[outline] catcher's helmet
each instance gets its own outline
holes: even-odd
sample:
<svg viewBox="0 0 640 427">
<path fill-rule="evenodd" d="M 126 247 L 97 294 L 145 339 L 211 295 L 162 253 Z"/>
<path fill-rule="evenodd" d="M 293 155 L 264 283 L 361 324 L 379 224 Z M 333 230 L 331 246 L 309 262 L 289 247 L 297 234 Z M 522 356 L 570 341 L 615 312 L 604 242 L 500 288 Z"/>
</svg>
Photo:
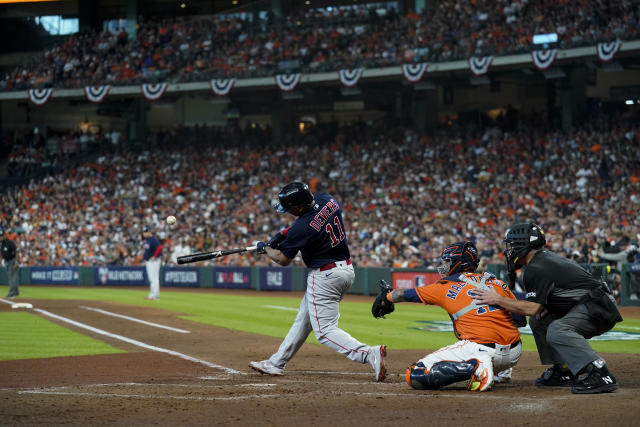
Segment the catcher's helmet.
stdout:
<svg viewBox="0 0 640 427">
<path fill-rule="evenodd" d="M 292 182 L 292 183 L 285 185 L 278 194 L 278 202 L 275 207 L 278 213 L 290 212 L 292 208 L 297 206 L 308 205 L 313 202 L 314 198 L 307 184 L 300 182 Z"/>
<path fill-rule="evenodd" d="M 504 255 L 507 263 L 508 270 L 512 272 L 518 269 L 517 262 L 519 260 L 524 259 L 528 252 L 535 249 L 539 249 L 545 246 L 546 240 L 543 230 L 537 225 L 533 223 L 519 223 L 513 225 L 507 229 L 503 242 L 505 245 Z"/>
<path fill-rule="evenodd" d="M 441 257 L 441 264 L 436 268 L 441 277 L 446 277 L 460 272 L 469 271 L 474 272 L 477 268 L 480 260 L 477 249 L 472 241 L 460 241 L 447 246 L 443 251 Z"/>
</svg>

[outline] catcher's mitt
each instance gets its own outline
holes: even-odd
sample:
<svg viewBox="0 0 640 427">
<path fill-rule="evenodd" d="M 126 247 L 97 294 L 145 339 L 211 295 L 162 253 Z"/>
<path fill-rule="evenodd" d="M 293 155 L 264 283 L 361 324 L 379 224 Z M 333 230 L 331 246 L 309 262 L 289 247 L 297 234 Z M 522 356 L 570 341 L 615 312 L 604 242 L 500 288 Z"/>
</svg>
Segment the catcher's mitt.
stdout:
<svg viewBox="0 0 640 427">
<path fill-rule="evenodd" d="M 373 303 L 372 308 L 372 315 L 376 318 L 385 318 L 385 314 L 386 315 L 394 311 L 395 307 L 394 304 L 386 299 L 386 295 L 393 290 L 391 285 L 384 280 L 380 280 L 379 284 L 380 290 Z"/>
</svg>

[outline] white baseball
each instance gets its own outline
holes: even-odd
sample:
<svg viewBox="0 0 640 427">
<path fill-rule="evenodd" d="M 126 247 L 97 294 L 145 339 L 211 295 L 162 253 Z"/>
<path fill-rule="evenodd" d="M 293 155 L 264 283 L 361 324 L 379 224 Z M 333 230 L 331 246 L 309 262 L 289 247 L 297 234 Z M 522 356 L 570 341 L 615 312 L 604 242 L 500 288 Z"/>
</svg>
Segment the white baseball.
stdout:
<svg viewBox="0 0 640 427">
<path fill-rule="evenodd" d="M 166 220 L 167 224 L 171 225 L 175 224 L 177 220 L 175 216 L 171 215 L 166 218 Z"/>
</svg>

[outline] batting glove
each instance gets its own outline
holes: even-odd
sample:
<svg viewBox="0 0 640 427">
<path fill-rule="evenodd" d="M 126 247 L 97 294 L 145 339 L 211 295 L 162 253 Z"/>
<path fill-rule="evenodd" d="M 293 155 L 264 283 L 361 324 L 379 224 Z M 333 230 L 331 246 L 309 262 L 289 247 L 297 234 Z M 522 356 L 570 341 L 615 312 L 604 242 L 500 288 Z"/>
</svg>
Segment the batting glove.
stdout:
<svg viewBox="0 0 640 427">
<path fill-rule="evenodd" d="M 255 251 L 259 254 L 266 254 L 266 248 L 268 245 L 268 243 L 266 242 L 261 242 L 263 241 L 256 243 L 257 250 Z"/>
</svg>

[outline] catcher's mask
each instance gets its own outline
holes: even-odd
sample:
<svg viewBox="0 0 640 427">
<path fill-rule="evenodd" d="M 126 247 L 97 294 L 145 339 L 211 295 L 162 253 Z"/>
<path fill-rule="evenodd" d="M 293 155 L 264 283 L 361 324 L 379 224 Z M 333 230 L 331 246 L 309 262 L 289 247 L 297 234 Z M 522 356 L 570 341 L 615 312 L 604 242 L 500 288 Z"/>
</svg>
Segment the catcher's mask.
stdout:
<svg viewBox="0 0 640 427">
<path fill-rule="evenodd" d="M 476 270 L 480 261 L 477 249 L 473 243 L 469 241 L 462 241 L 451 244 L 444 249 L 441 255 L 441 263 L 437 268 L 438 272 L 441 277 L 447 277 L 460 272 L 468 271 L 472 272 Z"/>
<path fill-rule="evenodd" d="M 285 185 L 278 194 L 278 201 L 274 204 L 277 212 L 280 213 L 291 212 L 291 209 L 297 206 L 309 205 L 314 201 L 314 197 L 307 184 L 300 182 L 292 182 L 292 183 Z"/>
<path fill-rule="evenodd" d="M 504 240 L 505 248 L 503 252 L 509 272 L 514 272 L 521 267 L 523 261 L 529 251 L 542 248 L 546 243 L 544 232 L 539 226 L 533 223 L 519 223 L 513 225 L 507 229 Z"/>
</svg>

